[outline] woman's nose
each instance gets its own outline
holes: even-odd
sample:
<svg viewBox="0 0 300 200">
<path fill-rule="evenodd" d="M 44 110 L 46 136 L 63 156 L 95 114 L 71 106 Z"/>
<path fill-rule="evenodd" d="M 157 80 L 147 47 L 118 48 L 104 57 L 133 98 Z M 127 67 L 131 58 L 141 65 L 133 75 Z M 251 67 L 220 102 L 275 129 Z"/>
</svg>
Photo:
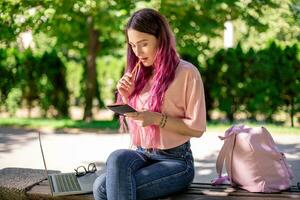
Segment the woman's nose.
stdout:
<svg viewBox="0 0 300 200">
<path fill-rule="evenodd" d="M 143 54 L 142 48 L 138 46 L 136 49 L 136 56 L 139 57 Z"/>
</svg>

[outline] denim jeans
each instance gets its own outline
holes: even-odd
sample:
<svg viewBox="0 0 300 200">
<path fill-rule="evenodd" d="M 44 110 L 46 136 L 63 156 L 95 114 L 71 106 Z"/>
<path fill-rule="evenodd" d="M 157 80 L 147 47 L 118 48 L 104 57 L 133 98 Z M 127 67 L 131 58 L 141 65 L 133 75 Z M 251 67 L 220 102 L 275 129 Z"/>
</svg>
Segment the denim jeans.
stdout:
<svg viewBox="0 0 300 200">
<path fill-rule="evenodd" d="M 190 147 L 190 143 L 188 142 L 174 148 L 165 150 L 153 149 L 154 150 L 140 148 L 133 150 L 123 149 L 112 152 L 109 157 L 106 164 L 106 172 L 97 178 L 94 183 L 93 192 L 95 200 L 125 200 L 148 199 L 153 199 L 170 195 L 187 189 L 192 182 L 194 177 L 194 163 L 192 153 Z"/>
</svg>

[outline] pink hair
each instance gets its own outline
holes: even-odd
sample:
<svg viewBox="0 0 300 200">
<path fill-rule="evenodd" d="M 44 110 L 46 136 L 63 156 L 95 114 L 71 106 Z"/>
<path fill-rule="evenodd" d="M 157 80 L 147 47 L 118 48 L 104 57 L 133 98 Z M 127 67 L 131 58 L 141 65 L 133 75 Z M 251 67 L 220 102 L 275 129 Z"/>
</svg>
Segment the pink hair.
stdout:
<svg viewBox="0 0 300 200">
<path fill-rule="evenodd" d="M 137 98 L 149 80 L 153 73 L 153 84 L 150 91 L 149 107 L 149 111 L 160 112 L 164 101 L 165 93 L 171 83 L 174 79 L 177 66 L 179 62 L 179 58 L 176 52 L 175 43 L 175 39 L 165 18 L 156 11 L 152 9 L 142 9 L 133 14 L 126 27 L 126 36 L 128 29 L 132 29 L 154 35 L 159 40 L 159 46 L 156 53 L 156 57 L 152 67 L 145 67 L 141 64 L 135 84 L 135 89 L 129 97 L 129 104 L 136 108 Z M 158 148 L 160 145 L 160 130 L 158 126 L 152 125 L 144 128 L 147 133 L 143 136 L 140 135 L 138 126 L 132 121 L 128 119 L 130 128 L 132 135 L 132 143 L 137 146 L 141 145 L 140 141 L 143 140 L 147 148 Z M 127 47 L 127 65 L 126 72 L 131 72 L 138 61 L 138 59 L 129 45 Z M 121 124 L 125 122 L 122 119 Z"/>
</svg>

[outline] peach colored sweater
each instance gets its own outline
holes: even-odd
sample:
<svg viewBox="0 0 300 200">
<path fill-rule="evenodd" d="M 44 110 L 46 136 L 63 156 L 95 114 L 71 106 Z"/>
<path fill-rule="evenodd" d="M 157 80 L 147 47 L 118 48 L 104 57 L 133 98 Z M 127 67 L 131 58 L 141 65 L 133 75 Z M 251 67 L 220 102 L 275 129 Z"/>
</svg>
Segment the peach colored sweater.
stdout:
<svg viewBox="0 0 300 200">
<path fill-rule="evenodd" d="M 206 115 L 205 100 L 203 84 L 200 74 L 196 67 L 190 63 L 184 60 L 180 60 L 175 73 L 175 77 L 173 81 L 169 86 L 165 94 L 164 101 L 162 107 L 162 112 L 168 116 L 176 117 L 182 119 L 183 121 L 189 128 L 203 132 L 206 131 Z M 182 135 L 176 132 L 170 131 L 165 130 L 160 128 L 160 141 L 161 145 L 159 149 L 167 149 L 175 147 L 180 145 L 188 141 L 192 137 L 188 136 Z M 145 86 L 143 90 L 139 96 L 137 100 L 136 105 L 137 110 L 148 110 L 148 104 L 147 100 L 150 94 L 149 94 L 151 87 L 151 79 Z M 140 141 L 136 144 L 132 144 L 135 146 L 139 146 L 145 148 L 147 148 L 145 141 Z M 138 127 L 139 134 L 147 134 L 143 127 Z"/>
</svg>

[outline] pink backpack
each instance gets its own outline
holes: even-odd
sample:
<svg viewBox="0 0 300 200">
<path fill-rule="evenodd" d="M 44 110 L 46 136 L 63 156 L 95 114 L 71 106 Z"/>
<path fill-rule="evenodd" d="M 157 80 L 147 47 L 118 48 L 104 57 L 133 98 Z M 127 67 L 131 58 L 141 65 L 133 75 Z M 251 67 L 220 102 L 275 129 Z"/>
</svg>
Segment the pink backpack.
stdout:
<svg viewBox="0 0 300 200">
<path fill-rule="evenodd" d="M 250 192 L 266 192 L 264 193 L 277 192 L 287 189 L 291 186 L 291 181 L 293 176 L 291 169 L 288 165 L 284 154 L 278 150 L 270 133 L 264 127 L 252 128 L 242 125 L 235 125 L 227 130 L 224 137 L 219 136 L 224 142 L 223 146 L 219 153 L 216 164 L 216 170 L 219 177 L 213 180 L 212 184 L 215 185 L 223 183 L 227 179 L 230 181 L 231 185 L 240 187 Z M 221 177 L 224 160 L 228 175 L 228 176 Z"/>
</svg>

